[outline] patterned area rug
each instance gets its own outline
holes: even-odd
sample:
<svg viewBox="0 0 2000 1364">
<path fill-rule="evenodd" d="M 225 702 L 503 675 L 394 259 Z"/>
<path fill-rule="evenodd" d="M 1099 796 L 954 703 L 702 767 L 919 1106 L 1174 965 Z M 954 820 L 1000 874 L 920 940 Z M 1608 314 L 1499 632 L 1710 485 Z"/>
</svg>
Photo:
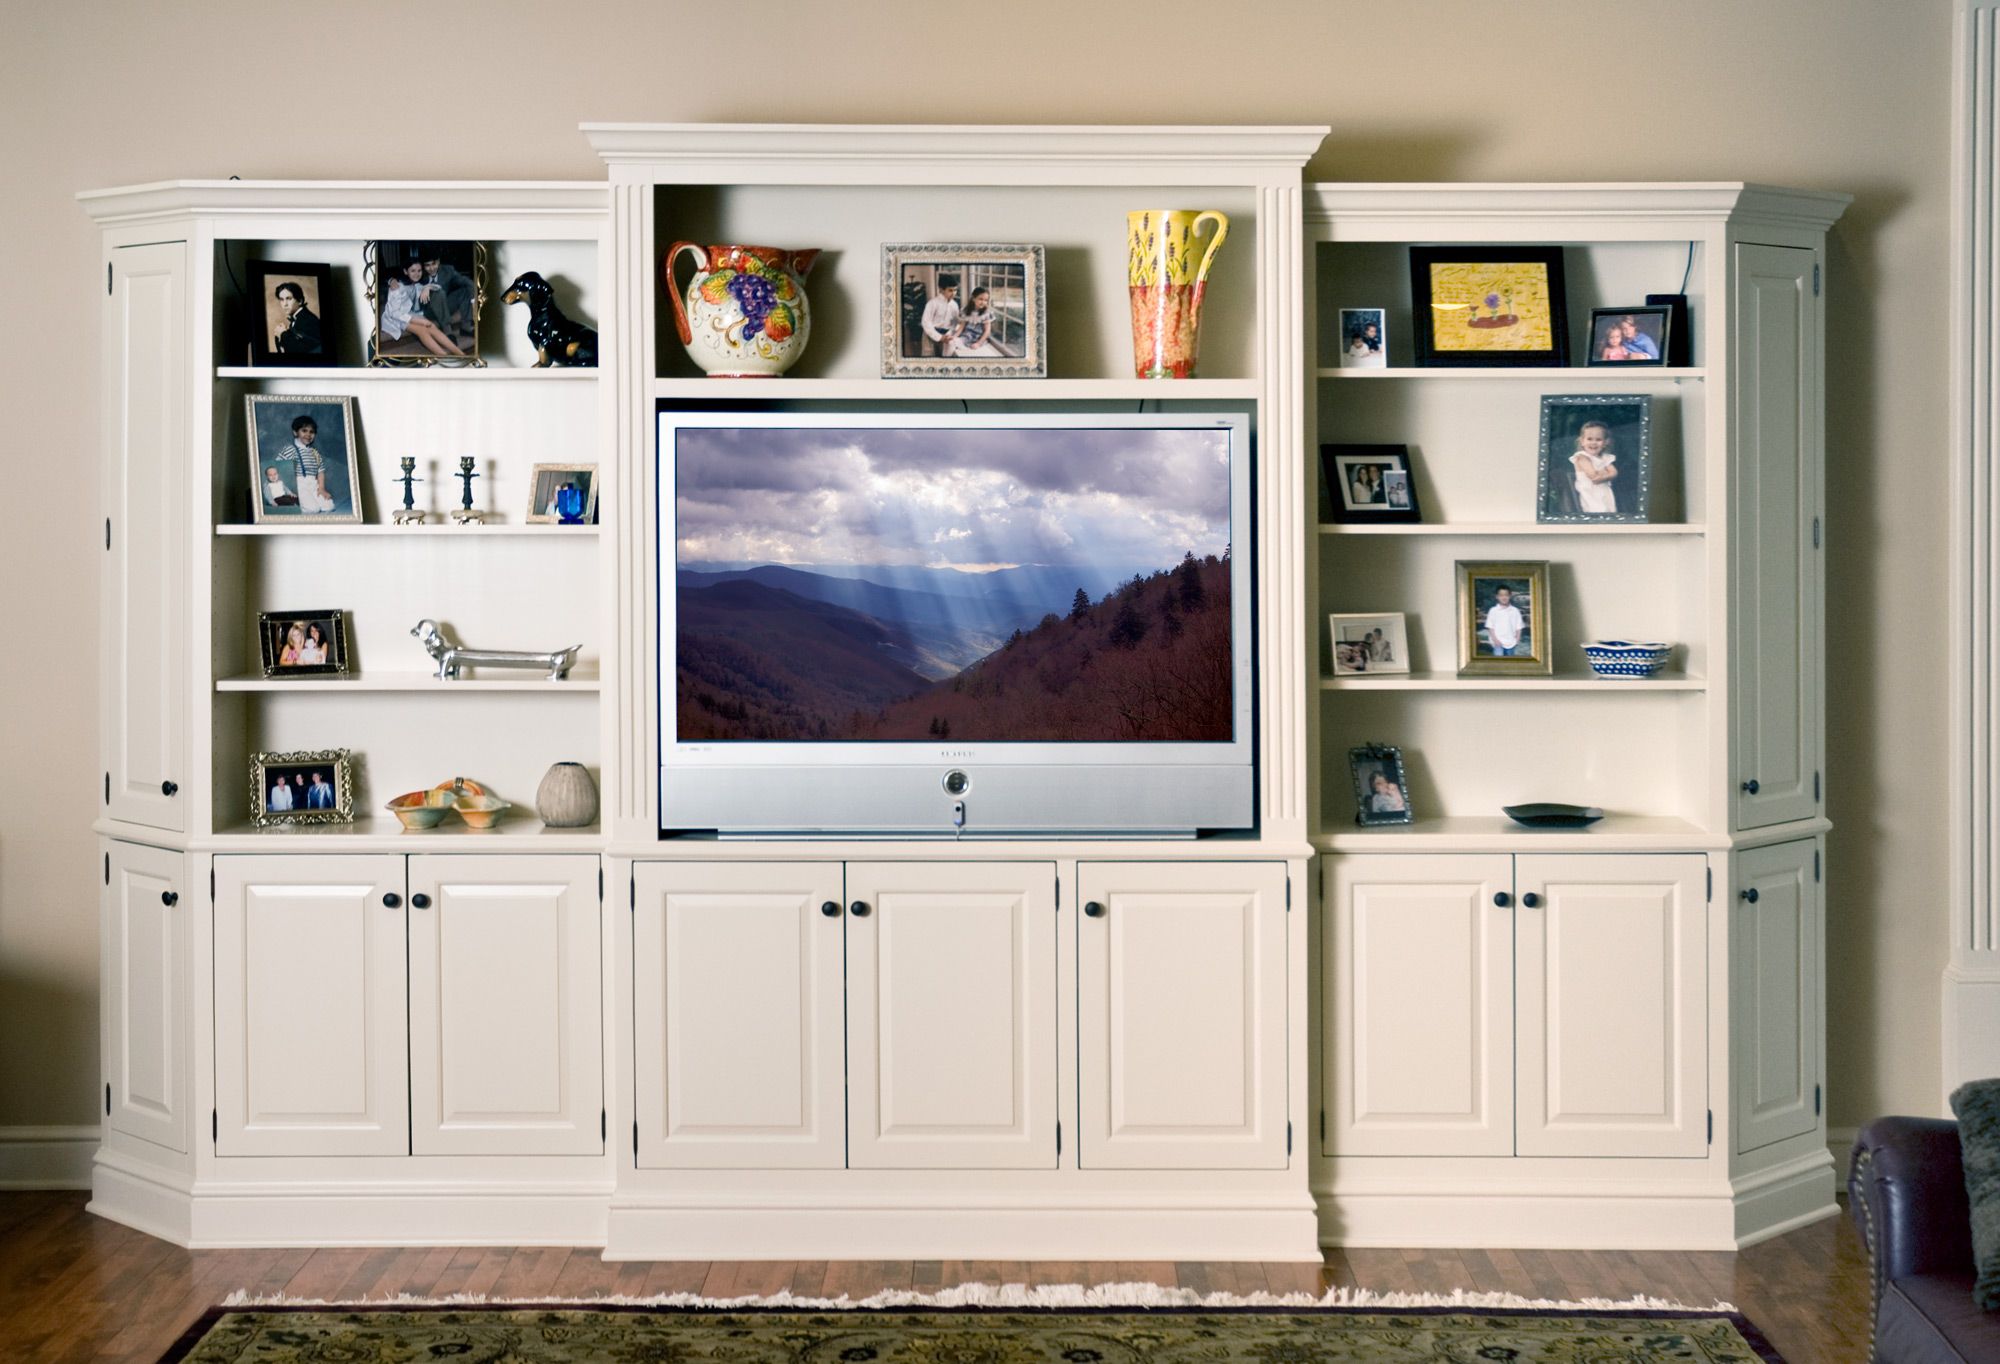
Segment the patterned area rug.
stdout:
<svg viewBox="0 0 2000 1364">
<path fill-rule="evenodd" d="M 211 1311 L 164 1358 L 161 1364 L 404 1364 L 439 1361 L 479 1364 L 1765 1364 L 1783 1363 L 1748 1320 L 1729 1312 L 1426 1308 L 1212 1308 L 1021 1310 L 982 1308 L 797 1309 L 567 1306 L 222 1307 Z"/>
</svg>

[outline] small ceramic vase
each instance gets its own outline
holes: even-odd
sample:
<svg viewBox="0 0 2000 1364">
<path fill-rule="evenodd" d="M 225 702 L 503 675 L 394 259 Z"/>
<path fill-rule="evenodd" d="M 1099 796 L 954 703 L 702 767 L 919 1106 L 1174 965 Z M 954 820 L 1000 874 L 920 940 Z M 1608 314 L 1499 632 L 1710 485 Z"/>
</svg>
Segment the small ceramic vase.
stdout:
<svg viewBox="0 0 2000 1364">
<path fill-rule="evenodd" d="M 1197 355 L 1199 318 L 1210 266 L 1228 231 L 1228 218 L 1218 211 L 1146 210 L 1128 213 L 1128 273 L 1137 377 L 1144 378 L 1188 378 L 1194 375 Z M 1214 223 L 1214 234 L 1198 261 L 1193 249 L 1197 229 L 1205 219 Z"/>
<path fill-rule="evenodd" d="M 810 335 L 810 317 L 803 281 L 818 257 L 819 250 L 789 251 L 771 247 L 732 245 L 701 245 L 681 240 L 670 247 L 665 260 L 666 286 L 680 340 L 697 366 L 712 377 L 775 377 L 787 371 L 801 355 Z M 683 295 L 674 282 L 675 263 L 683 252 L 692 254 L 696 269 Z"/>
<path fill-rule="evenodd" d="M 553 828 L 568 828 L 588 826 L 595 822 L 599 808 L 599 794 L 594 781 L 586 768 L 576 762 L 559 762 L 551 766 L 539 785 L 536 796 L 536 808 L 544 825 Z"/>
</svg>

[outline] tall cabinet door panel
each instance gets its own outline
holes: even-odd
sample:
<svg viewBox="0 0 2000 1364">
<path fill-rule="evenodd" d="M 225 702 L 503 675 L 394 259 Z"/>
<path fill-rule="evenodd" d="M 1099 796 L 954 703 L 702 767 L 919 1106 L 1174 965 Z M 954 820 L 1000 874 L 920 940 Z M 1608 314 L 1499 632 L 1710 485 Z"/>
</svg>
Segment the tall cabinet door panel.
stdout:
<svg viewBox="0 0 2000 1364">
<path fill-rule="evenodd" d="M 840 863 L 767 862 L 754 864 L 643 864 L 636 867 L 634 979 L 636 1116 L 639 1123 L 638 1163 L 643 1167 L 839 1168 L 844 1162 L 842 951 L 844 914 Z"/>
<path fill-rule="evenodd" d="M 187 579 L 189 334 L 187 316 L 188 251 L 184 242 L 167 242 L 114 250 L 105 319 L 107 369 L 102 382 L 106 548 L 100 653 L 107 692 L 101 708 L 106 814 L 112 818 L 176 832 L 187 829 L 182 783 L 187 782 L 188 583 Z"/>
<path fill-rule="evenodd" d="M 1287 1165 L 1285 865 L 1278 863 L 1106 863 L 1080 864 L 1078 933 L 1079 1161 L 1084 1168 L 1282 1169 Z"/>
<path fill-rule="evenodd" d="M 1801 840 L 1745 851 L 1737 856 L 1735 884 L 1729 906 L 1734 999 L 1731 1008 L 1737 1150 L 1746 1151 L 1814 1131 L 1817 1126 L 1823 1024 L 1820 1016 L 1821 934 L 1819 885 L 1815 877 L 1816 841 Z"/>
<path fill-rule="evenodd" d="M 409 866 L 409 921 L 412 1151 L 417 1154 L 593 1154 L 603 1150 L 600 912 L 595 856 L 413 856 Z"/>
<path fill-rule="evenodd" d="M 1342 1155 L 1512 1155 L 1514 1148 L 1512 859 L 1505 855 L 1426 856 L 1362 855 L 1331 858 L 1325 876 L 1327 920 L 1323 934 L 1326 1042 L 1322 1049 L 1323 1089 L 1329 1111 L 1327 1150 Z"/>
<path fill-rule="evenodd" d="M 1052 863 L 850 863 L 847 868 L 848 1094 L 849 1164 L 856 1168 L 1054 1168 L 1057 1154 L 1056 876 Z"/>
<path fill-rule="evenodd" d="M 188 1151 L 191 1100 L 188 1055 L 189 916 L 195 912 L 192 900 L 183 896 L 184 862 L 179 853 L 121 842 L 105 843 L 107 877 L 103 892 L 103 983 L 101 1012 L 106 1083 L 105 1122 L 110 1129 L 181 1152 Z"/>
<path fill-rule="evenodd" d="M 1700 855 L 1536 855 L 1516 858 L 1517 1068 L 1517 1154 L 1524 1156 L 1698 1157 L 1706 1152 L 1706 859 Z"/>
<path fill-rule="evenodd" d="M 1732 618 L 1734 679 L 1732 771 L 1737 828 L 1754 828 L 1815 816 L 1819 808 L 1822 600 L 1813 525 L 1819 509 L 1820 383 L 1818 300 L 1813 289 L 1814 252 L 1804 249 L 1738 244 L 1734 256 L 1736 370 L 1732 377 L 1734 462 L 1732 554 L 1736 609 Z"/>
<path fill-rule="evenodd" d="M 393 855 L 301 856 L 215 858 L 215 998 L 217 1149 L 219 1155 L 347 1155 L 406 1154 L 409 1146 L 407 994 L 403 857 Z"/>
</svg>

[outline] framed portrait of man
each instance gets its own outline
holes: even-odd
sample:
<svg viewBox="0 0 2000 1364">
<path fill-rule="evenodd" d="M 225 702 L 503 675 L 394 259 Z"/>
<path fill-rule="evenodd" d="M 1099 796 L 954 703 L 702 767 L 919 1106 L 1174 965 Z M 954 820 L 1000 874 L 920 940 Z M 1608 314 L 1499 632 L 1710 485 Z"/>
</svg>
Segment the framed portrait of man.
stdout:
<svg viewBox="0 0 2000 1364">
<path fill-rule="evenodd" d="M 331 291 L 331 267 L 324 263 L 295 263 L 253 260 L 247 262 L 251 332 L 250 361 L 252 366 L 320 367 L 332 365 L 335 359 L 327 322 Z"/>
</svg>

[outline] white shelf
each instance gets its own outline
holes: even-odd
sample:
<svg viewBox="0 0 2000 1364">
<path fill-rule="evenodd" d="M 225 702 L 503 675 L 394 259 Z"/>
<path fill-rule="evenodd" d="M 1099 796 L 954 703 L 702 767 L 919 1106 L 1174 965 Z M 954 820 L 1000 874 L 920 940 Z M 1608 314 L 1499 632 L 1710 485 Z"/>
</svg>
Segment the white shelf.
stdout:
<svg viewBox="0 0 2000 1364">
<path fill-rule="evenodd" d="M 215 526 L 216 536 L 290 536 L 311 537 L 334 536 L 389 536 L 411 538 L 435 536 L 548 536 L 560 538 L 596 537 L 599 532 L 599 525 L 564 526 L 538 523 L 455 525 L 439 521 L 410 526 L 353 523 L 313 526 L 285 524 L 228 524 Z"/>
<path fill-rule="evenodd" d="M 215 372 L 217 379 L 295 380 L 336 380 L 341 383 L 408 382 L 412 381 L 431 382 L 589 381 L 598 378 L 599 369 L 587 367 L 559 367 L 539 368 L 499 365 L 480 367 L 438 366 L 218 366 Z"/>
<path fill-rule="evenodd" d="M 1729 841 L 1681 818 L 1612 814 L 1585 829 L 1529 828 L 1497 813 L 1479 816 L 1444 816 L 1416 820 L 1410 825 L 1363 828 L 1358 826 L 1319 833 L 1311 840 L 1318 850 L 1338 852 L 1502 852 L 1539 851 L 1636 852 L 1727 848 Z"/>
<path fill-rule="evenodd" d="M 539 822 L 531 806 L 514 808 L 492 829 L 476 831 L 451 814 L 437 829 L 406 831 L 390 813 L 361 813 L 349 824 L 310 824 L 261 828 L 245 824 L 215 831 L 216 850 L 271 852 L 400 851 L 483 852 L 597 852 L 605 843 L 599 826 L 552 830 Z"/>
<path fill-rule="evenodd" d="M 1564 382 L 1585 381 L 1616 387 L 1636 382 L 1702 380 L 1708 377 L 1706 367 L 1525 366 L 1519 367 L 1451 367 L 1401 366 L 1366 368 L 1319 368 L 1314 372 L 1319 379 L 1359 380 L 1434 379 L 1453 381 L 1518 380 L 1547 381 L 1550 377 L 1561 376 Z"/>
<path fill-rule="evenodd" d="M 1452 691 L 1475 692 L 1698 692 L 1707 690 L 1706 679 L 1674 674 L 1644 678 L 1604 678 L 1588 672 L 1537 677 L 1504 677 L 1494 676 L 1460 677 L 1452 673 L 1420 672 L 1405 674 L 1358 675 L 1321 678 L 1318 687 L 1326 691 Z"/>
<path fill-rule="evenodd" d="M 655 400 L 676 402 L 726 400 L 894 402 L 959 401 L 1253 401 L 1262 397 L 1263 385 L 1258 379 L 881 379 L 805 379 L 782 377 L 774 379 L 656 379 L 651 387 Z"/>
<path fill-rule="evenodd" d="M 1522 522 L 1390 523 L 1322 523 L 1317 528 L 1321 536 L 1518 536 L 1543 537 L 1588 536 L 1702 536 L 1706 526 L 1696 523 L 1542 523 Z"/>
<path fill-rule="evenodd" d="M 442 681 L 428 673 L 358 673 L 287 678 L 271 678 L 247 675 L 216 679 L 216 692 L 396 693 L 400 694 L 488 692 L 530 692 L 592 694 L 600 692 L 603 684 L 597 675 L 576 670 L 565 680 L 551 680 L 530 670 L 519 670 L 512 676 L 497 675 L 502 671 L 489 669 L 496 676 Z"/>
</svg>

